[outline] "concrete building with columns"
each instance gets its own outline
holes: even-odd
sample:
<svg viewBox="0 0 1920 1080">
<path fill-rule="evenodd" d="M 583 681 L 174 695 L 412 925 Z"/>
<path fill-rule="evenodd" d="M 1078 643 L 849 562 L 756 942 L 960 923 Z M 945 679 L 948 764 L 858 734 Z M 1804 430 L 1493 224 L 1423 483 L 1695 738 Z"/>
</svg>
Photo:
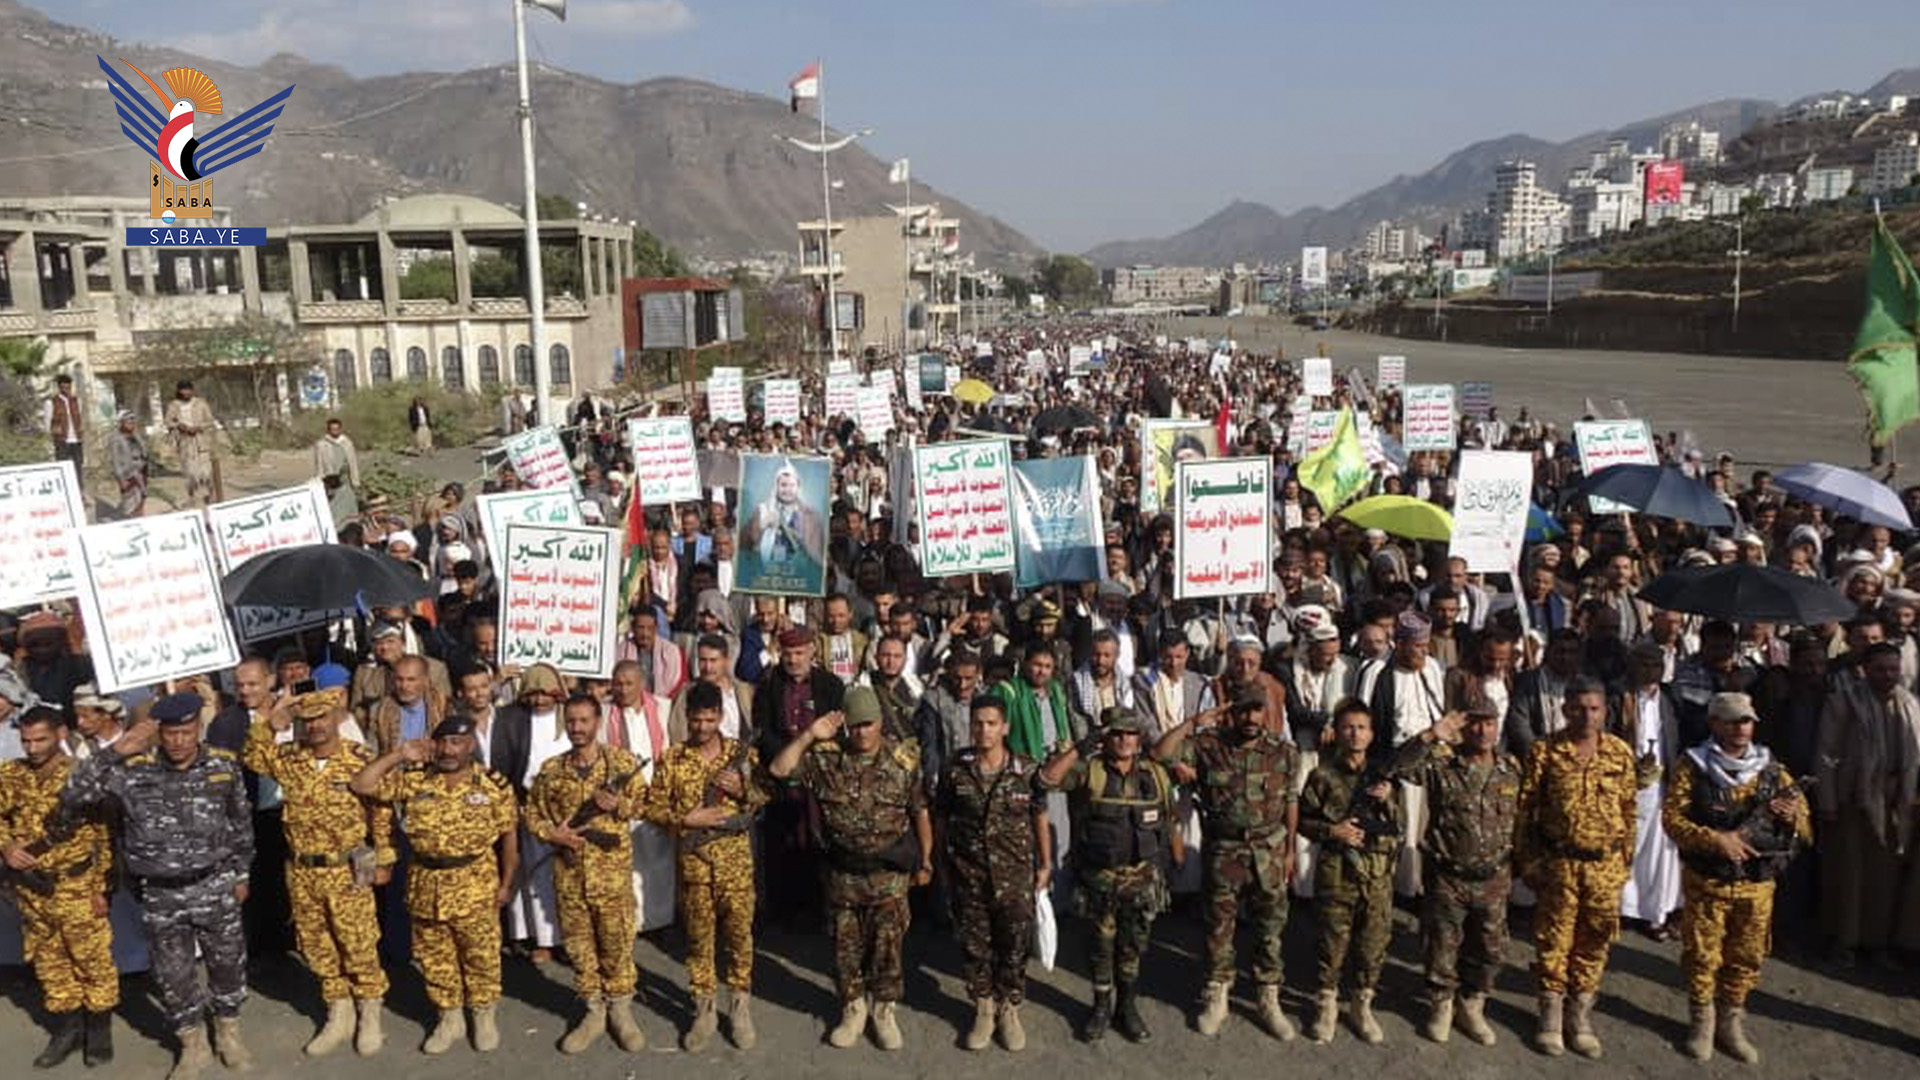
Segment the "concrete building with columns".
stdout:
<svg viewBox="0 0 1920 1080">
<path fill-rule="evenodd" d="M 309 350 L 300 357 L 210 359 L 205 377 L 252 376 L 262 362 L 278 369 L 277 411 L 300 407 L 299 383 L 324 372 L 329 405 L 355 387 L 390 381 L 435 383 L 454 389 L 533 385 L 535 362 L 548 363 L 557 400 L 612 383 L 616 350 L 622 346 L 621 281 L 632 272 L 632 230 L 612 222 L 564 220 L 541 223 L 543 251 L 547 252 L 546 357 L 534 358 L 522 267 L 524 223 L 512 210 L 474 197 L 443 194 L 394 199 L 351 224 L 274 227 L 261 247 L 178 249 L 125 246 L 125 229 L 154 225 L 145 198 L 91 197 L 0 199 L 0 336 L 46 339 L 49 358 L 86 376 L 99 410 L 121 406 L 145 414 L 162 375 L 143 362 L 141 345 L 153 335 L 258 317 L 272 318 L 295 330 Z M 408 269 L 430 259 L 447 266 L 436 295 L 402 295 Z M 235 225 L 230 210 L 216 209 L 210 228 Z"/>
</svg>

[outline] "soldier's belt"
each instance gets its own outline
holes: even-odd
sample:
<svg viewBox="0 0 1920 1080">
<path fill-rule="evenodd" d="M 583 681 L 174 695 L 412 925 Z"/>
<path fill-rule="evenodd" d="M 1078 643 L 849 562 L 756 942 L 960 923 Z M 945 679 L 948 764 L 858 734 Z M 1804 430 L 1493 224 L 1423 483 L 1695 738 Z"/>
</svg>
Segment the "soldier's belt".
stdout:
<svg viewBox="0 0 1920 1080">
<path fill-rule="evenodd" d="M 217 864 L 175 875 L 143 875 L 135 878 L 140 889 L 180 889 L 201 883 L 222 872 L 223 867 Z"/>
<path fill-rule="evenodd" d="M 619 847 L 623 837 L 609 832 L 593 830 L 579 832 L 580 837 L 588 843 L 602 850 L 613 850 Z"/>
<path fill-rule="evenodd" d="M 1208 826 L 1205 836 L 1217 842 L 1230 843 L 1253 843 L 1268 839 L 1282 831 L 1283 825 L 1275 824 L 1251 829 L 1237 829 L 1229 827 Z"/>
<path fill-rule="evenodd" d="M 345 865 L 349 863 L 351 858 L 351 851 L 339 853 L 303 854 L 294 854 L 290 858 L 294 865 L 305 868 L 320 868 Z"/>
<path fill-rule="evenodd" d="M 1550 844 L 1549 852 L 1552 857 L 1582 862 L 1591 862 L 1600 861 L 1609 855 L 1608 849 L 1589 847 L 1563 842 Z"/>
<path fill-rule="evenodd" d="M 1495 863 L 1466 865 L 1447 862 L 1436 863 L 1435 872 L 1443 877 L 1455 880 L 1473 882 L 1485 882 L 1507 871 L 1509 865 L 1503 861 Z"/>
<path fill-rule="evenodd" d="M 95 863 L 95 853 L 89 853 L 84 859 L 74 865 L 54 870 L 35 868 L 18 871 L 7 869 L 0 873 L 0 883 L 11 883 L 41 896 L 51 896 L 59 880 L 77 878 L 92 869 Z"/>
<path fill-rule="evenodd" d="M 476 853 L 454 856 L 430 856 L 416 853 L 413 859 L 414 863 L 423 869 L 434 870 L 447 870 L 456 869 L 473 864 L 482 857 L 481 853 Z"/>
</svg>

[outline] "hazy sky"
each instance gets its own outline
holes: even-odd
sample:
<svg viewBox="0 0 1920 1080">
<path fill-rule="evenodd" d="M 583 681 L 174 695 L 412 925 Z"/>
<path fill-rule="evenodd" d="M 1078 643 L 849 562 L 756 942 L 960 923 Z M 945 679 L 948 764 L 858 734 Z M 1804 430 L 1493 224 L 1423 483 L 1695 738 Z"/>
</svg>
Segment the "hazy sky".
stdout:
<svg viewBox="0 0 1920 1080">
<path fill-rule="evenodd" d="M 1825 89 L 1862 89 L 1896 67 L 1920 64 L 1909 5 L 1877 0 L 1750 0 L 1738 5 L 1700 0 L 1615 0 L 1602 4 L 1504 0 L 1361 0 L 1352 4 L 1235 0 L 572 0 L 566 24 L 531 10 L 535 57 L 621 83 L 679 74 L 783 97 L 787 81 L 814 57 L 824 57 L 830 122 L 877 129 L 868 146 L 883 157 L 910 156 L 914 174 L 1060 250 L 1181 230 L 1239 197 L 1287 209 L 1338 202 L 1401 173 L 1423 171 L 1468 142 L 1518 132 L 1559 140 L 1717 98 L 1751 96 L 1783 101 Z M 509 0 L 197 0 L 185 6 L 144 0 L 30 0 L 60 20 L 92 26 L 126 40 L 168 42 L 234 62 L 255 62 L 283 49 L 367 75 L 413 69 L 462 69 L 512 57 Z"/>
</svg>

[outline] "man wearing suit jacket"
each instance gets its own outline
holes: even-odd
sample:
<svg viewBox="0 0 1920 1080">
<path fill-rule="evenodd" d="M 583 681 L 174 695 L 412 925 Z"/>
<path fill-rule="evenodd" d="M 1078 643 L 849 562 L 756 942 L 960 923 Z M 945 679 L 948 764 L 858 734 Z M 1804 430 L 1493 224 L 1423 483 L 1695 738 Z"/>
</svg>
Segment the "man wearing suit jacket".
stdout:
<svg viewBox="0 0 1920 1080">
<path fill-rule="evenodd" d="M 1459 609 L 1455 617 L 1456 624 L 1474 632 L 1484 629 L 1491 602 L 1490 596 L 1485 588 L 1472 582 L 1465 559 L 1458 556 L 1449 557 L 1445 581 L 1423 588 L 1418 598 L 1422 609 L 1430 610 L 1432 593 L 1441 588 L 1449 589 L 1459 598 Z"/>
<path fill-rule="evenodd" d="M 473 723 L 477 754 L 482 764 L 506 777 L 520 795 L 519 784 L 526 772 L 530 753 L 530 715 L 526 707 L 518 704 L 496 705 L 494 677 L 490 671 L 480 666 L 462 670 L 458 678 L 457 711 Z"/>
<path fill-rule="evenodd" d="M 1571 625 L 1572 605 L 1558 590 L 1556 575 L 1552 569 L 1544 566 L 1535 566 L 1527 575 L 1524 600 L 1529 624 L 1533 631 L 1544 636 Z"/>
<path fill-rule="evenodd" d="M 1523 758 L 1533 743 L 1557 732 L 1565 723 L 1562 707 L 1567 683 L 1580 673 L 1582 642 L 1579 632 L 1569 627 L 1554 631 L 1549 638 L 1541 666 L 1523 673 L 1516 678 L 1510 700 L 1503 736 L 1507 751 Z"/>
<path fill-rule="evenodd" d="M 1134 675 L 1132 698 L 1135 710 L 1144 720 L 1148 733 L 1142 740 L 1157 740 L 1162 734 L 1214 704 L 1211 688 L 1206 678 L 1187 669 L 1190 647 L 1184 638 L 1172 637 L 1161 642 L 1156 663 L 1138 670 Z"/>
</svg>

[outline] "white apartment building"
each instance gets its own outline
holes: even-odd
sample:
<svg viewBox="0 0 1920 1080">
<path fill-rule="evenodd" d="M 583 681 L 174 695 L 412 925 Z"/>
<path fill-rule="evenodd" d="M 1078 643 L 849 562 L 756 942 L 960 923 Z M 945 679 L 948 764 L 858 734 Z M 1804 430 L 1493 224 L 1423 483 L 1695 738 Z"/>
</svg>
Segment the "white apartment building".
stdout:
<svg viewBox="0 0 1920 1080">
<path fill-rule="evenodd" d="M 1795 204 L 1798 192 L 1798 182 L 1794 173 L 1764 173 L 1755 177 L 1752 183 L 1753 193 L 1761 198 L 1761 206 L 1765 209 L 1789 208 Z"/>
<path fill-rule="evenodd" d="M 1754 193 L 1747 184 L 1728 184 L 1710 181 L 1699 187 L 1696 197 L 1696 203 L 1708 217 L 1732 216 L 1740 212 L 1741 203 Z"/>
<path fill-rule="evenodd" d="M 1721 140 L 1718 130 L 1703 127 L 1696 119 L 1670 125 L 1662 132 L 1659 145 L 1660 152 L 1666 159 L 1683 161 L 1691 164 L 1716 165 L 1721 159 Z"/>
<path fill-rule="evenodd" d="M 1920 133 L 1908 131 L 1899 133 L 1892 142 L 1876 150 L 1867 185 L 1867 192 L 1874 193 L 1894 190 L 1908 186 L 1915 174 L 1920 171 Z"/>
<path fill-rule="evenodd" d="M 1138 304 L 1188 303 L 1207 300 L 1217 293 L 1221 277 L 1220 271 L 1195 267 L 1163 267 L 1139 265 L 1106 271 L 1104 283 L 1109 289 L 1109 303 L 1115 306 L 1130 306 Z"/>
<path fill-rule="evenodd" d="M 1568 236 L 1573 239 L 1595 238 L 1612 232 L 1626 231 L 1643 216 L 1644 190 L 1640 184 L 1615 182 L 1590 176 L 1576 176 L 1567 183 L 1567 196 L 1569 213 Z"/>
<path fill-rule="evenodd" d="M 1850 167 L 1813 168 L 1806 170 L 1804 186 L 1801 195 L 1801 201 L 1808 204 L 1822 202 L 1835 201 L 1846 196 L 1854 185 L 1854 170 Z"/>
<path fill-rule="evenodd" d="M 1505 162 L 1496 168 L 1495 189 L 1489 199 L 1490 245 L 1497 258 L 1506 259 L 1561 246 L 1569 217 L 1567 206 L 1558 196 L 1537 186 L 1537 164 L 1525 160 Z"/>
</svg>

